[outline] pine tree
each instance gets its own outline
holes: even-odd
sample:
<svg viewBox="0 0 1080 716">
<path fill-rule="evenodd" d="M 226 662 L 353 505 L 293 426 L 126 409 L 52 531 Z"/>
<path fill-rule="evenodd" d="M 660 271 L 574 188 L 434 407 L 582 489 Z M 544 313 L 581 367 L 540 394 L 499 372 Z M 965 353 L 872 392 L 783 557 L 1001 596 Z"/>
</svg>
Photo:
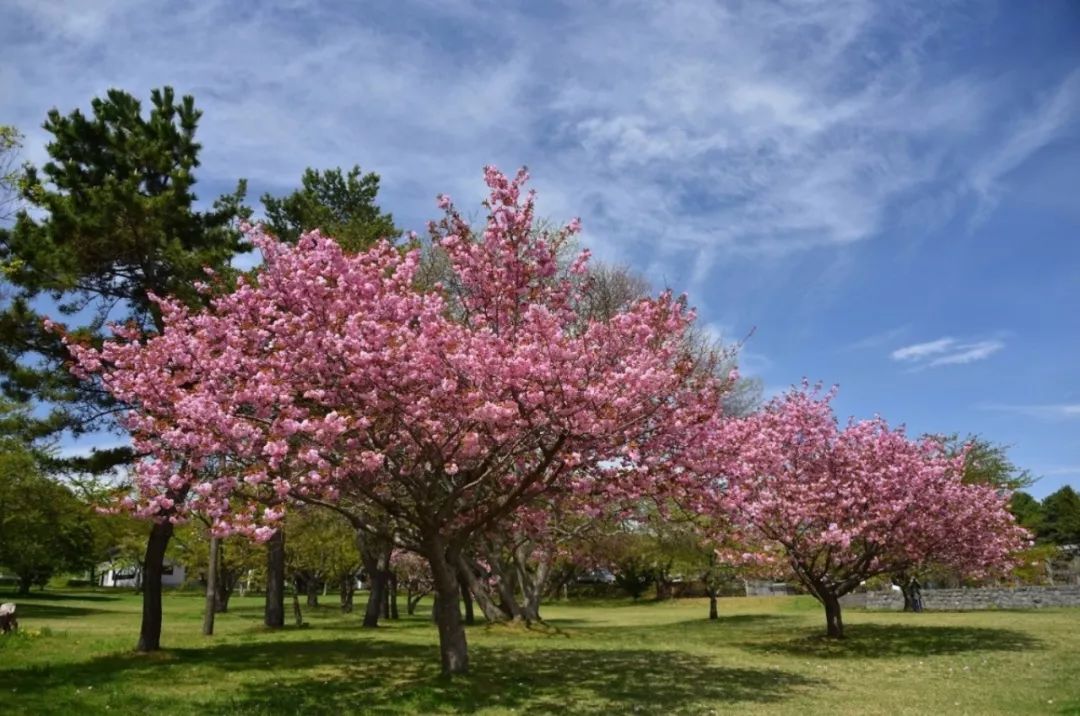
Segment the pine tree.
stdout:
<svg viewBox="0 0 1080 716">
<path fill-rule="evenodd" d="M 65 367 L 70 356 L 57 335 L 46 328 L 45 318 L 67 325 L 67 333 L 80 341 L 100 345 L 110 322 L 133 323 L 143 328 L 161 330 L 161 317 L 151 295 L 171 295 L 193 304 L 201 299 L 193 284 L 205 276 L 204 267 L 228 272 L 230 259 L 247 247 L 235 223 L 248 212 L 242 204 L 246 186 L 242 180 L 234 193 L 219 198 L 209 210 L 197 210 L 194 186 L 200 148 L 194 137 L 201 114 L 190 95 L 177 100 L 171 87 L 152 91 L 149 116 L 144 116 L 140 100 L 116 88 L 92 101 L 90 116 L 77 109 L 65 115 L 52 109 L 43 126 L 52 137 L 47 149 L 50 159 L 42 168 L 28 166 L 20 181 L 20 196 L 27 208 L 17 213 L 13 228 L 0 231 L 0 257 L 9 287 L 6 304 L 0 314 L 0 370 L 5 394 L 18 402 L 52 406 L 51 415 L 38 421 L 36 434 L 80 433 L 116 427 L 112 417 L 126 407 L 110 399 L 96 382 L 77 380 Z M 147 548 L 143 621 L 139 649 L 152 650 L 160 646 L 160 571 L 173 526 L 155 522 Z M 76 467 L 102 469 L 133 458 L 128 449 L 100 453 Z"/>
</svg>

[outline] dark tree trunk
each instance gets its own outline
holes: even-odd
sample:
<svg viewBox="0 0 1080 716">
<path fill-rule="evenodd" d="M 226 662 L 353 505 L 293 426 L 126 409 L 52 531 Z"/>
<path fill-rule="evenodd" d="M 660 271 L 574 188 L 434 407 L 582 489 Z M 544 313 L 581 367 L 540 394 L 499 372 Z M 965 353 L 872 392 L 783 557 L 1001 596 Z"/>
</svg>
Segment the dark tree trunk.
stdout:
<svg viewBox="0 0 1080 716">
<path fill-rule="evenodd" d="M 285 596 L 285 537 L 283 531 L 278 529 L 267 543 L 267 577 L 264 625 L 271 628 L 280 628 L 284 626 L 285 616 L 284 600 Z"/>
<path fill-rule="evenodd" d="M 464 623 L 467 625 L 475 625 L 475 615 L 473 599 L 467 581 L 464 576 L 459 575 L 459 588 L 464 606 Z"/>
<path fill-rule="evenodd" d="M 355 589 L 355 577 L 351 575 L 342 579 L 340 587 L 340 600 L 342 613 L 351 613 L 353 610 L 353 596 Z"/>
<path fill-rule="evenodd" d="M 909 612 L 914 611 L 914 600 L 912 590 L 909 585 L 900 585 L 900 587 L 903 599 L 903 612 Z"/>
<path fill-rule="evenodd" d="M 303 626 L 303 620 L 299 597 L 300 589 L 300 585 L 299 580 L 294 580 L 294 586 L 292 598 L 293 611 L 295 624 L 298 627 Z"/>
<path fill-rule="evenodd" d="M 376 628 L 384 605 L 385 597 L 385 575 L 380 569 L 368 570 L 369 585 L 369 593 L 363 624 L 363 628 Z"/>
<path fill-rule="evenodd" d="M 844 635 L 841 611 L 841 607 L 838 596 L 832 593 L 824 593 L 821 597 L 826 611 L 827 635 L 831 638 L 842 639 Z"/>
<path fill-rule="evenodd" d="M 389 618 L 397 621 L 400 617 L 398 599 L 398 583 L 396 574 L 392 571 L 387 572 L 388 599 L 389 605 Z"/>
<path fill-rule="evenodd" d="M 207 570 L 204 615 L 202 634 L 208 636 L 213 634 L 218 595 L 219 549 L 220 543 L 219 538 L 212 536 L 210 540 Z"/>
<path fill-rule="evenodd" d="M 390 573 L 386 571 L 382 571 L 383 589 L 383 597 L 381 601 L 382 607 L 382 618 L 388 620 L 391 618 L 391 612 L 389 580 Z"/>
<path fill-rule="evenodd" d="M 363 628 L 374 628 L 378 626 L 378 621 L 384 610 L 389 613 L 387 601 L 387 587 L 390 556 L 392 552 L 392 541 L 380 539 L 380 535 L 370 535 L 358 530 L 356 536 L 358 549 L 369 584 L 369 594 L 363 624 Z"/>
<path fill-rule="evenodd" d="M 215 612 L 220 613 L 226 613 L 228 609 L 228 604 L 238 577 L 236 570 L 231 570 L 227 567 L 225 544 L 219 540 L 217 555 L 217 578 L 215 594 Z"/>
<path fill-rule="evenodd" d="M 715 590 L 710 590 L 708 594 L 709 598 L 709 620 L 718 620 L 718 605 L 717 594 Z"/>
<path fill-rule="evenodd" d="M 425 540 L 425 554 L 430 564 L 436 596 L 434 614 L 438 628 L 441 663 L 443 676 L 449 676 L 468 673 L 468 653 L 466 636 L 459 608 L 460 593 L 458 576 L 455 568 L 459 555 L 455 553 L 449 553 L 446 546 L 438 535 L 428 534 Z"/>
<path fill-rule="evenodd" d="M 162 625 L 162 579 L 165 553 L 173 532 L 173 524 L 167 520 L 162 522 L 153 522 L 148 540 L 143 567 L 143 603 L 142 620 L 137 648 L 139 652 L 159 651 Z"/>
<path fill-rule="evenodd" d="M 227 613 L 235 579 L 234 574 L 224 570 L 219 569 L 215 599 L 215 611 L 218 613 Z"/>
<path fill-rule="evenodd" d="M 306 592 L 306 601 L 308 607 L 318 607 L 318 595 L 319 583 L 313 578 L 309 578 L 305 580 Z"/>
<path fill-rule="evenodd" d="M 19 575 L 19 584 L 18 595 L 29 595 L 33 584 L 32 576 L 26 575 Z"/>
<path fill-rule="evenodd" d="M 414 594 L 408 591 L 406 595 L 407 609 L 407 614 L 411 616 L 415 615 L 416 608 L 426 593 L 424 592 Z"/>
</svg>

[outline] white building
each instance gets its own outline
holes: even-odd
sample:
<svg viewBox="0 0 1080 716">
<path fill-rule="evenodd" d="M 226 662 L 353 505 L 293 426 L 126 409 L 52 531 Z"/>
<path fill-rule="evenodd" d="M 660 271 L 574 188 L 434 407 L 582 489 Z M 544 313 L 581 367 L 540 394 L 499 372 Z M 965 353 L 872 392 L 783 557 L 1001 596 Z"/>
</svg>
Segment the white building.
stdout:
<svg viewBox="0 0 1080 716">
<path fill-rule="evenodd" d="M 137 565 L 125 565 L 110 563 L 106 563 L 98 566 L 99 575 L 98 580 L 99 586 L 106 587 L 137 588 L 141 586 L 142 576 L 141 568 Z M 162 585 L 169 587 L 181 586 L 186 578 L 185 569 L 182 565 L 175 565 L 166 560 L 162 577 Z"/>
</svg>

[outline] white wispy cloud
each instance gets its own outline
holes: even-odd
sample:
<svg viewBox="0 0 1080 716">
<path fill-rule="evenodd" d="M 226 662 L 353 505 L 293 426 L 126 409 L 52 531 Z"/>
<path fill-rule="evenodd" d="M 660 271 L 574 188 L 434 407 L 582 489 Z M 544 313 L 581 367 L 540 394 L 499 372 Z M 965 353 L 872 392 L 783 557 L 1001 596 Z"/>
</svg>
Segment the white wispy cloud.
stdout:
<svg viewBox="0 0 1080 716">
<path fill-rule="evenodd" d="M 1037 470 L 1036 473 L 1042 476 L 1050 477 L 1065 476 L 1080 475 L 1080 465 L 1074 466 L 1060 466 Z"/>
<path fill-rule="evenodd" d="M 999 339 L 992 339 L 973 341 L 961 341 L 951 337 L 943 337 L 936 340 L 904 346 L 891 352 L 890 357 L 895 361 L 912 363 L 919 367 L 931 367 L 966 364 L 986 359 L 1004 348 L 1006 343 Z"/>
<path fill-rule="evenodd" d="M 870 349 L 879 348 L 889 343 L 893 343 L 909 331 L 909 325 L 903 325 L 877 333 L 865 337 L 842 346 L 837 350 L 844 351 L 858 351 Z"/>
<path fill-rule="evenodd" d="M 1021 165 L 1031 155 L 1054 141 L 1069 124 L 1077 125 L 1080 108 L 1080 69 L 1076 69 L 1061 84 L 1043 96 L 1034 111 L 1017 119 L 1000 142 L 976 161 L 970 173 L 970 184 L 979 197 L 980 205 L 975 218 L 983 218 L 993 206 L 1001 194 L 1003 181 L 1006 175 Z"/>
<path fill-rule="evenodd" d="M 909 345 L 895 350 L 890 354 L 892 359 L 900 361 L 915 360 L 920 360 L 927 357 L 945 352 L 952 348 L 956 343 L 955 339 L 949 337 L 945 337 L 932 341 Z"/>
<path fill-rule="evenodd" d="M 980 407 L 986 410 L 1005 412 L 1045 419 L 1056 420 L 1075 419 L 1080 418 L 1080 403 L 1059 403 L 1055 404 L 987 404 Z"/>
<path fill-rule="evenodd" d="M 1005 348 L 1005 342 L 998 340 L 986 340 L 973 343 L 956 345 L 950 353 L 930 360 L 929 366 L 954 365 L 965 364 L 985 359 Z"/>
<path fill-rule="evenodd" d="M 418 228 L 433 214 L 432 197 L 445 190 L 466 206 L 480 195 L 479 168 L 483 163 L 532 167 L 541 195 L 541 212 L 556 218 L 583 216 L 587 240 L 602 258 L 648 264 L 653 279 L 684 275 L 692 292 L 709 283 L 719 256 L 744 255 L 766 258 L 820 246 L 842 246 L 874 236 L 901 219 L 916 225 L 947 219 L 958 205 L 950 192 L 919 192 L 934 183 L 970 187 L 984 207 L 991 206 L 1013 169 L 1066 130 L 1080 81 L 1075 73 L 1025 104 L 1000 79 L 960 70 L 944 72 L 932 53 L 959 33 L 977 33 L 986 16 L 941 4 L 842 0 L 799 3 L 656 3 L 495 6 L 482 0 L 405 0 L 386 12 L 345 2 L 168 2 L 164 0 L 12 0 L 0 29 L 0 84 L 5 122 L 15 122 L 29 134 L 28 159 L 41 161 L 45 135 L 37 128 L 51 106 L 67 111 L 114 85 L 142 95 L 166 82 L 195 95 L 204 110 L 202 188 L 205 199 L 245 175 L 256 191 L 291 188 L 305 166 L 362 165 L 383 175 L 383 202 L 407 228 Z"/>
</svg>

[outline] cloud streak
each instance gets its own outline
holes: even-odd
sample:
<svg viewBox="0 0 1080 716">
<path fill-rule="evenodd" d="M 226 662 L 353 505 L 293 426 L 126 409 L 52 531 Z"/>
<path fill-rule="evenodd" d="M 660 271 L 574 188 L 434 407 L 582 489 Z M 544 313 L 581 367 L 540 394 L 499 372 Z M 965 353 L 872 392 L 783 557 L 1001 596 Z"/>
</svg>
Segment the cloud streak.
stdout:
<svg viewBox="0 0 1080 716">
<path fill-rule="evenodd" d="M 944 337 L 936 340 L 901 347 L 891 352 L 890 356 L 894 361 L 911 363 L 920 368 L 953 365 L 962 365 L 986 359 L 1004 348 L 1006 343 L 997 339 L 963 342 L 951 337 Z"/>
<path fill-rule="evenodd" d="M 171 3 L 160 0 L 58 1 L 14 0 L 0 34 L 0 84 L 9 120 L 29 131 L 31 159 L 40 160 L 43 135 L 36 129 L 49 106 L 79 107 L 111 85 L 141 94 L 165 82 L 194 93 L 206 112 L 202 130 L 205 184 L 221 188 L 246 175 L 256 191 L 290 188 L 306 165 L 325 167 L 358 162 L 383 174 L 384 201 L 408 228 L 422 227 L 440 190 L 456 195 L 462 203 L 480 196 L 479 166 L 530 164 L 541 192 L 541 210 L 557 219 L 582 214 L 589 241 L 603 259 L 626 260 L 631 253 L 658 278 L 684 278 L 692 291 L 709 283 L 719 256 L 750 256 L 765 259 L 823 246 L 845 246 L 877 235 L 900 219 L 919 222 L 942 211 L 937 205 L 911 217 L 911 193 L 942 182 L 971 188 L 984 208 L 991 206 L 1011 170 L 1059 136 L 1075 103 L 1079 75 L 1067 77 L 1034 102 L 1016 102 L 998 78 L 965 71 L 944 72 L 934 53 L 961 32 L 977 32 L 989 16 L 946 5 L 847 0 L 798 4 L 686 2 L 673 5 L 553 4 L 494 7 L 480 0 L 404 1 L 388 12 L 343 2 Z M 1002 140 L 1002 123 L 1017 129 Z"/>
<path fill-rule="evenodd" d="M 1054 420 L 1061 420 L 1080 419 L 1080 403 L 1060 403 L 1056 404 L 988 404 L 981 407 L 985 410 L 999 411 L 1043 419 Z"/>
</svg>

